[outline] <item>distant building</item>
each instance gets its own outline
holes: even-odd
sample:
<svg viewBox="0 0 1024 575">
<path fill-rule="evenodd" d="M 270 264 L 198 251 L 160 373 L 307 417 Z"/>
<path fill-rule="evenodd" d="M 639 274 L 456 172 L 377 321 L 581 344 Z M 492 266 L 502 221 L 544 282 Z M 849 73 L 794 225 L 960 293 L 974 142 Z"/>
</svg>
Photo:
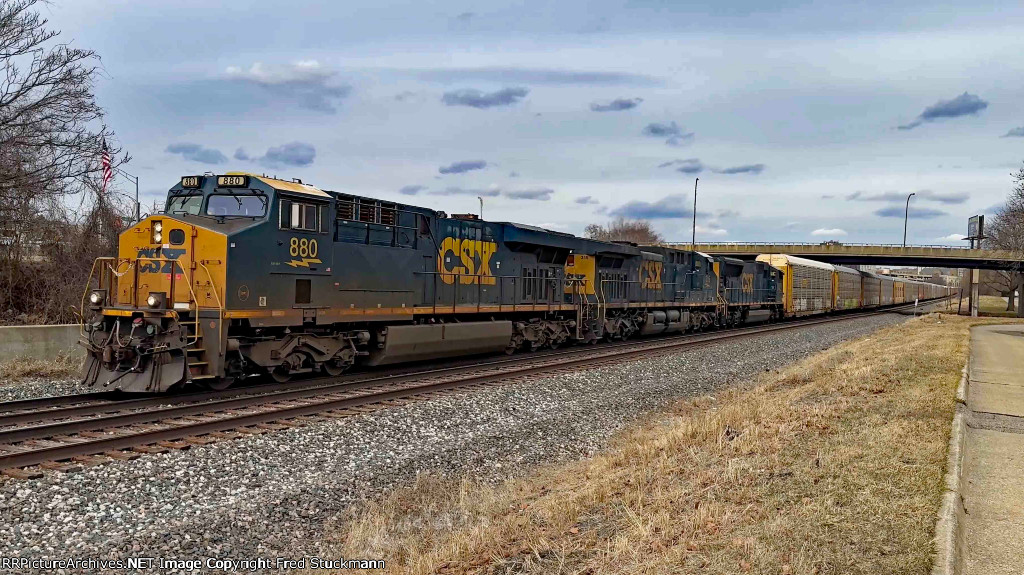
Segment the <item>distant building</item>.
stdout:
<svg viewBox="0 0 1024 575">
<path fill-rule="evenodd" d="M 959 270 L 931 267 L 879 267 L 876 273 L 896 277 L 948 286 L 959 289 L 960 283 Z"/>
</svg>

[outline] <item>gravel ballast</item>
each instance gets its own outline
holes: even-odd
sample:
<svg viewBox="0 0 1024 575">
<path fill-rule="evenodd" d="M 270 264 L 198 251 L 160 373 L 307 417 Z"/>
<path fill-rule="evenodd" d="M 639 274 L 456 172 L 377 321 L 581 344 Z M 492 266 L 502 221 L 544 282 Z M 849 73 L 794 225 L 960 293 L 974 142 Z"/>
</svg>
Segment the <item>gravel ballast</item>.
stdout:
<svg viewBox="0 0 1024 575">
<path fill-rule="evenodd" d="M 59 558 L 74 557 L 121 558 L 145 556 L 183 559 L 281 557 L 295 558 L 319 553 L 325 529 L 353 503 L 409 481 L 422 471 L 443 475 L 469 473 L 497 479 L 526 471 L 531 464 L 584 457 L 603 447 L 612 434 L 641 415 L 680 397 L 710 393 L 753 374 L 785 365 L 832 345 L 908 319 L 907 315 L 885 314 L 712 344 L 708 347 L 516 384 L 473 391 L 310 426 L 90 468 L 74 473 L 50 473 L 38 480 L 0 480 L 0 557 Z"/>
<path fill-rule="evenodd" d="M 0 402 L 12 401 L 62 395 L 69 395 L 81 393 L 87 393 L 95 390 L 81 386 L 77 378 L 55 379 L 35 377 L 30 377 L 11 382 L 0 383 Z"/>
</svg>

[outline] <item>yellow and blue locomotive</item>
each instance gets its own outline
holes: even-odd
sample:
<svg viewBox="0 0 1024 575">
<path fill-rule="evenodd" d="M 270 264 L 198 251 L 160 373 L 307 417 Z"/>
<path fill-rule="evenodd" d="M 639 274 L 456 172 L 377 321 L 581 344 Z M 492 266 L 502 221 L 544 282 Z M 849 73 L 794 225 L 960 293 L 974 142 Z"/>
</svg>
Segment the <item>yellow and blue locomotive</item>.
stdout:
<svg viewBox="0 0 1024 575">
<path fill-rule="evenodd" d="M 483 221 L 472 215 L 448 215 L 439 211 L 324 190 L 304 183 L 245 173 L 186 176 L 170 190 L 163 213 L 149 216 L 120 234 L 118 256 L 97 259 L 83 302 L 82 344 L 88 349 L 83 380 L 92 387 L 139 392 L 163 392 L 194 383 L 219 390 L 244 377 L 265 373 L 280 382 L 300 373 L 338 374 L 356 364 L 379 365 L 460 355 L 556 347 L 563 344 L 705 328 L 727 324 L 729 302 L 722 296 L 714 259 L 692 251 L 596 241 L 521 224 Z"/>
</svg>

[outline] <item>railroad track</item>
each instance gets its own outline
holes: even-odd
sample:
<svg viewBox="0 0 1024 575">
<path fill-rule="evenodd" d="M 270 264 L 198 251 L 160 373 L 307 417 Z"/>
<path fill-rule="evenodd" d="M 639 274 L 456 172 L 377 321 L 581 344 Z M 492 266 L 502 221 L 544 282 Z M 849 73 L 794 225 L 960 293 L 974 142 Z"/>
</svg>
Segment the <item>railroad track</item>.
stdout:
<svg viewBox="0 0 1024 575">
<path fill-rule="evenodd" d="M 720 341 L 849 320 L 914 306 L 900 306 L 883 310 L 757 326 L 733 330 L 585 347 L 481 361 L 473 364 L 420 370 L 384 375 L 358 375 L 307 381 L 301 388 L 293 384 L 253 387 L 242 391 L 154 397 L 117 401 L 102 393 L 41 399 L 34 411 L 30 400 L 0 403 L 0 472 L 18 478 L 38 477 L 42 471 L 28 467 L 69 471 L 115 459 L 134 459 L 145 453 L 156 453 L 302 425 L 331 418 L 342 418 L 417 399 L 433 397 L 458 389 L 466 389 L 540 375 L 546 376 L 583 367 L 596 367 L 649 355 L 709 345 Z"/>
</svg>

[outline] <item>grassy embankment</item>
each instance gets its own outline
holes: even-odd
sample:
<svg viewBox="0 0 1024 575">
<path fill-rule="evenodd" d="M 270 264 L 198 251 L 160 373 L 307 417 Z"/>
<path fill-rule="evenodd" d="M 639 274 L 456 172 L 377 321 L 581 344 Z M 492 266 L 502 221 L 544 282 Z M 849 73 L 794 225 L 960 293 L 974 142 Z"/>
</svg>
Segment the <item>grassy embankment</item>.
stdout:
<svg viewBox="0 0 1024 575">
<path fill-rule="evenodd" d="M 608 450 L 588 460 L 540 468 L 523 477 L 493 487 L 469 478 L 453 481 L 422 477 L 413 486 L 361 507 L 329 543 L 340 556 L 386 558 L 395 573 L 774 573 L 927 573 L 931 562 L 933 528 L 943 488 L 944 466 L 956 387 L 968 352 L 968 326 L 992 321 L 933 314 L 841 345 L 717 395 L 685 401 L 618 435 Z"/>
<path fill-rule="evenodd" d="M 0 362 L 0 385 L 11 383 L 17 383 L 18 380 L 30 378 L 61 378 L 76 377 L 80 375 L 82 370 L 82 354 L 66 354 L 59 354 L 51 360 L 44 360 L 22 357 Z"/>
</svg>

